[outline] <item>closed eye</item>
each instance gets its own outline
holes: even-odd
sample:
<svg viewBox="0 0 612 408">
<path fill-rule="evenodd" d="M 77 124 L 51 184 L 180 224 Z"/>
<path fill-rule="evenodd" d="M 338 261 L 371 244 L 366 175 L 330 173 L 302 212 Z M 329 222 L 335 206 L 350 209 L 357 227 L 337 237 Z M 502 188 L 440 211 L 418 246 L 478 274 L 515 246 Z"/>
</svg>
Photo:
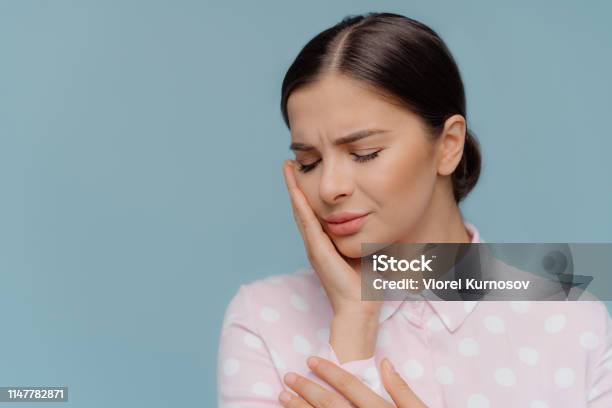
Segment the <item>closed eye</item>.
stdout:
<svg viewBox="0 0 612 408">
<path fill-rule="evenodd" d="M 358 162 L 365 162 L 376 158 L 381 150 L 379 150 L 372 153 L 364 155 L 359 155 L 355 153 L 351 153 L 355 158 L 354 160 Z M 310 164 L 303 164 L 299 163 L 298 162 L 299 166 L 298 170 L 304 173 L 306 173 L 314 169 L 322 159 L 318 159 L 318 160 Z"/>
<path fill-rule="evenodd" d="M 352 153 L 355 157 L 355 161 L 361 162 L 365 162 L 366 161 L 371 160 L 377 157 L 380 150 L 366 155 L 358 155 L 354 153 Z"/>
</svg>

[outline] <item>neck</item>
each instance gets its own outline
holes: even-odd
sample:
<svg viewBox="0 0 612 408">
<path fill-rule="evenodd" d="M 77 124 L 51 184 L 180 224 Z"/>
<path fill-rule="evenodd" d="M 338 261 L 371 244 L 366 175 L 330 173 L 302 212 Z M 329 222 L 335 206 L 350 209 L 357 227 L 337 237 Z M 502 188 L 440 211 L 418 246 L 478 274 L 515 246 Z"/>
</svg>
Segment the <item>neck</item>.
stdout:
<svg viewBox="0 0 612 408">
<path fill-rule="evenodd" d="M 398 241 L 404 243 L 471 243 L 471 238 L 465 227 L 462 215 L 455 201 L 450 188 L 440 188 L 437 186 L 424 214 L 419 219 L 405 239 Z"/>
</svg>

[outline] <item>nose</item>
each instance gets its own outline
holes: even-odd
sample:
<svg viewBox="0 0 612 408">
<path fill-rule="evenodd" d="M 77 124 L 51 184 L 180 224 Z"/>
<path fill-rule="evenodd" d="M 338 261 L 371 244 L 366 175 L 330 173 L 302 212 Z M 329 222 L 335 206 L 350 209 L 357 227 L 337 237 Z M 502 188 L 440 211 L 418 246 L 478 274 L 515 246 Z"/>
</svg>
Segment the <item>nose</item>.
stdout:
<svg viewBox="0 0 612 408">
<path fill-rule="evenodd" d="M 319 193 L 322 200 L 329 204 L 336 204 L 344 200 L 352 195 L 354 187 L 353 175 L 350 165 L 339 159 L 328 158 L 322 162 L 323 166 L 319 188 Z"/>
</svg>

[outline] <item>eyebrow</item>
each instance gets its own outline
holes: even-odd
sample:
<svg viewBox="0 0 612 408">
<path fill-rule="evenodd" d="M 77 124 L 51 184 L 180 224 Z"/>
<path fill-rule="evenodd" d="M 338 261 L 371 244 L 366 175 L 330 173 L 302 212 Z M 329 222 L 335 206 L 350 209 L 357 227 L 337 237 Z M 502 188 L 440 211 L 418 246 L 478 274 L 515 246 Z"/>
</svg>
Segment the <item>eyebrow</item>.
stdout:
<svg viewBox="0 0 612 408">
<path fill-rule="evenodd" d="M 351 143 L 364 138 L 377 134 L 388 132 L 388 130 L 378 129 L 363 129 L 365 130 L 360 130 L 339 138 L 332 142 L 335 145 L 341 145 Z M 303 143 L 296 142 L 290 144 L 289 149 L 293 151 L 310 151 L 315 148 L 311 145 Z"/>
</svg>

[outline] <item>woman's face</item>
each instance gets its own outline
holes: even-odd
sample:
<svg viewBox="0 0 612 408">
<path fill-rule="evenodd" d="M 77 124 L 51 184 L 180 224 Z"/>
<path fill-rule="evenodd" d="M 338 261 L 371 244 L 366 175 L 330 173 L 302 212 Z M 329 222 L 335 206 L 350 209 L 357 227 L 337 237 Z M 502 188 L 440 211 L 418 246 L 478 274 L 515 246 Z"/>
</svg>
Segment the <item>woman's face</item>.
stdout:
<svg viewBox="0 0 612 408">
<path fill-rule="evenodd" d="M 439 180 L 438 173 L 440 164 L 438 143 L 429 139 L 421 119 L 406 109 L 391 103 L 367 88 L 362 82 L 336 74 L 328 74 L 315 82 L 292 92 L 288 100 L 287 107 L 291 131 L 292 147 L 296 157 L 296 181 L 325 230 L 341 253 L 350 258 L 361 257 L 361 242 L 383 243 L 408 242 L 422 218 L 434 204 L 436 189 L 447 188 Z M 345 211 L 367 214 L 352 225 L 332 226 L 324 220 L 330 216 Z M 367 136 L 348 143 L 334 144 L 341 138 L 357 132 Z M 305 165 L 307 172 L 297 170 Z"/>
</svg>

